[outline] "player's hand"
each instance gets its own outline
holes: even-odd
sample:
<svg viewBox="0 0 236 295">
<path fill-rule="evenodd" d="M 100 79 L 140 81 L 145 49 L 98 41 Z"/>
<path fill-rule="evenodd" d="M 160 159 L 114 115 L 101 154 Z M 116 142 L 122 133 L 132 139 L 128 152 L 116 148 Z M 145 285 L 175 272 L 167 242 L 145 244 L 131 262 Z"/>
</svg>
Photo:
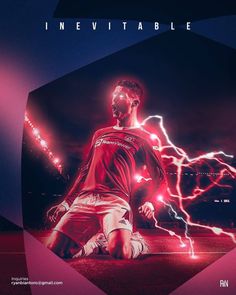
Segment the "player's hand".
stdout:
<svg viewBox="0 0 236 295">
<path fill-rule="evenodd" d="M 47 219 L 51 222 L 56 222 L 58 218 L 60 218 L 65 214 L 67 210 L 66 210 L 65 206 L 61 205 L 63 204 L 59 204 L 57 205 L 52 207 L 47 211 L 46 216 L 47 214 Z"/>
<path fill-rule="evenodd" d="M 154 213 L 154 207 L 152 203 L 150 202 L 145 202 L 143 205 L 138 208 L 140 214 L 143 214 L 146 218 L 151 219 Z"/>
</svg>

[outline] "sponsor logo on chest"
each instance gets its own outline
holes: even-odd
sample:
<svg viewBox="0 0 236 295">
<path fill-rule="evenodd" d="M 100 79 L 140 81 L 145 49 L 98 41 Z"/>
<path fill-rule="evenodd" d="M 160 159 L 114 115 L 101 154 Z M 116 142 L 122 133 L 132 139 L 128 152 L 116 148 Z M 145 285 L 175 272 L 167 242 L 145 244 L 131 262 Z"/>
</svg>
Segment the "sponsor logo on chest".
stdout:
<svg viewBox="0 0 236 295">
<path fill-rule="evenodd" d="M 102 138 L 99 139 L 97 139 L 94 146 L 96 148 L 100 146 L 105 144 L 106 145 L 113 145 L 125 148 L 125 149 L 129 149 L 132 147 L 125 144 L 118 140 L 109 140 Z"/>
</svg>

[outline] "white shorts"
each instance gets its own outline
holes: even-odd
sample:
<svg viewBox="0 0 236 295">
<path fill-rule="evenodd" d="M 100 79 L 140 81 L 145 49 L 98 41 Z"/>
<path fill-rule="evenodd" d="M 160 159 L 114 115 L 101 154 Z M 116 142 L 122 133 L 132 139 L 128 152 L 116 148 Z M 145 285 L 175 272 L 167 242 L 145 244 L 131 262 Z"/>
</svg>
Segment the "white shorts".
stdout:
<svg viewBox="0 0 236 295">
<path fill-rule="evenodd" d="M 66 235 L 78 244 L 83 246 L 85 243 L 101 229 L 106 237 L 108 238 L 109 233 L 117 229 L 125 229 L 132 232 L 132 213 L 129 204 L 124 200 L 116 196 L 112 195 L 90 194 L 82 196 L 76 198 L 68 212 L 64 215 L 54 229 Z"/>
</svg>

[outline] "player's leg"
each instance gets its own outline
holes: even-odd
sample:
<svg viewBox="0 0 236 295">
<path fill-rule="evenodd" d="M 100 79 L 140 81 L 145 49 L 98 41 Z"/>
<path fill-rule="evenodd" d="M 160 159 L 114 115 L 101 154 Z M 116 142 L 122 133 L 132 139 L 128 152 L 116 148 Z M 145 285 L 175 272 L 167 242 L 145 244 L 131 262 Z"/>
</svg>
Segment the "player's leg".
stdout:
<svg viewBox="0 0 236 295">
<path fill-rule="evenodd" d="M 109 254 L 108 247 L 108 241 L 104 234 L 103 233 L 99 233 L 92 237 L 73 257 L 74 258 L 86 257 L 92 255 L 96 255 L 100 254 L 105 255 Z M 136 258 L 140 256 L 140 254 L 149 254 L 150 252 L 149 247 L 147 243 L 143 237 L 141 236 L 139 232 L 135 232 L 131 234 L 131 241 L 130 239 L 131 247 L 131 258 Z M 113 256 L 116 256 L 115 250 Z M 110 252 L 112 252 L 111 247 L 110 248 Z"/>
<path fill-rule="evenodd" d="M 144 239 L 139 233 L 139 232 L 132 233 L 128 230 L 122 229 L 117 229 L 119 230 L 115 230 L 109 234 L 108 239 L 108 248 L 109 252 L 113 257 L 123 259 L 137 258 L 138 257 L 142 254 L 146 254 L 150 253 L 149 251 L 149 247 L 147 243 Z"/>
<path fill-rule="evenodd" d="M 115 258 L 120 259 L 128 259 L 132 258 L 131 241 L 131 231 L 126 229 L 116 229 L 109 233 L 108 238 L 108 250 L 110 254 L 111 255 Z"/>
<path fill-rule="evenodd" d="M 142 239 L 133 238 L 133 234 L 132 233 L 133 229 L 132 222 L 132 212 L 130 207 L 128 203 L 124 200 L 116 196 L 111 195 L 109 196 L 100 196 L 99 206 L 97 206 L 97 211 L 99 215 L 100 222 L 103 232 L 105 236 L 108 241 L 108 249 L 110 253 L 113 257 L 129 259 L 130 258 L 135 258 L 142 254 L 147 254 L 146 248 L 144 244 L 144 240 Z"/>
<path fill-rule="evenodd" d="M 61 258 L 68 258 L 72 256 L 75 252 L 79 251 L 80 247 L 80 246 L 67 236 L 61 232 L 54 230 L 51 235 L 48 242 L 47 247 Z"/>
<path fill-rule="evenodd" d="M 73 208 L 64 215 L 56 226 L 51 235 L 49 239 L 48 248 L 50 249 L 59 256 L 63 258 L 72 258 L 87 242 L 91 237 L 97 233 L 100 227 L 98 220 L 94 214 L 83 213 L 81 212 L 77 212 Z"/>
<path fill-rule="evenodd" d="M 115 198 L 110 200 L 110 206 L 106 213 L 103 213 L 101 223 L 104 234 L 108 241 L 108 250 L 110 254 L 115 258 L 122 259 L 130 259 L 132 256 L 131 243 L 132 225 L 130 221 L 131 212 L 128 203 L 126 209 L 126 202 Z"/>
<path fill-rule="evenodd" d="M 131 253 L 132 258 L 136 258 L 140 256 L 141 255 L 145 254 L 149 254 L 150 253 L 150 249 L 148 244 L 140 233 L 136 231 L 137 232 L 132 233 L 131 238 L 131 245 L 132 255 Z"/>
<path fill-rule="evenodd" d="M 108 241 L 108 250 L 111 255 L 116 258 L 124 259 L 137 258 L 141 254 L 145 254 L 149 253 L 149 248 L 143 237 L 137 232 L 133 233 L 132 230 L 132 226 L 131 221 L 129 217 L 129 212 L 123 208 L 118 209 L 111 211 L 103 216 L 103 222 L 102 227 L 105 235 Z"/>
</svg>

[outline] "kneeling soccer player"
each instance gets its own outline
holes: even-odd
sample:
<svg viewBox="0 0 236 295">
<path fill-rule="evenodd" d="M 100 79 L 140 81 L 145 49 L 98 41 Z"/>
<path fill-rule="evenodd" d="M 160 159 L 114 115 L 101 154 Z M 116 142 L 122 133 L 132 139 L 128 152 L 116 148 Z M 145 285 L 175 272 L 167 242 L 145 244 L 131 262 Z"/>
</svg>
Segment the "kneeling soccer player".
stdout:
<svg viewBox="0 0 236 295">
<path fill-rule="evenodd" d="M 147 253 L 147 246 L 142 238 L 136 239 L 132 233 L 132 212 L 129 204 L 135 180 L 135 176 L 143 166 L 152 179 L 152 189 L 139 211 L 148 218 L 152 217 L 154 210 L 152 198 L 159 190 L 166 186 L 165 175 L 159 152 L 153 148 L 149 133 L 138 124 L 137 111 L 143 92 L 138 83 L 126 79 L 118 82 L 113 92 L 111 104 L 113 117 L 117 125 L 98 130 L 94 134 L 87 159 L 81 169 L 78 177 L 62 203 L 51 208 L 48 212 L 48 216 L 51 221 L 56 221 L 58 217 L 62 216 L 52 233 L 49 242 L 48 247 L 62 258 L 70 258 L 77 255 L 87 242 L 101 230 L 105 237 L 109 254 L 116 258 L 124 259 L 135 258 L 140 254 Z"/>
</svg>

